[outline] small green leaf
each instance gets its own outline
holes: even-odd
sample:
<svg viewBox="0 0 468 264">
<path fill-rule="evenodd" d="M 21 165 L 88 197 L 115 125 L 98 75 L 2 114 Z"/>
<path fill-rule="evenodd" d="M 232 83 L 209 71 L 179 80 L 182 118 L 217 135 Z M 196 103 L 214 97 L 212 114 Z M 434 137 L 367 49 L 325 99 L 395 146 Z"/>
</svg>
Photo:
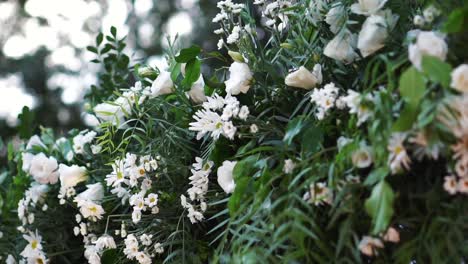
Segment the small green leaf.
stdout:
<svg viewBox="0 0 468 264">
<path fill-rule="evenodd" d="M 390 222 L 394 212 L 393 204 L 395 197 L 394 193 L 390 185 L 383 180 L 382 179 L 373 189 L 371 195 L 365 202 L 365 207 L 366 211 L 372 218 L 372 226 L 373 224 L 372 233 L 376 235 L 386 230 Z"/>
<path fill-rule="evenodd" d="M 112 25 L 110 31 L 113 37 L 116 38 L 117 34 L 117 29 L 113 26 Z"/>
<path fill-rule="evenodd" d="M 96 46 L 98 46 L 102 43 L 103 39 L 103 37 L 104 37 L 102 33 L 99 33 L 96 37 Z"/>
<path fill-rule="evenodd" d="M 86 49 L 91 52 L 94 53 L 96 53 L 97 55 L 98 51 L 97 48 L 92 46 L 87 46 Z"/>
<path fill-rule="evenodd" d="M 255 171 L 255 165 L 259 159 L 259 154 L 255 155 L 249 156 L 237 162 L 233 170 L 233 176 L 234 180 L 241 179 L 239 178 L 246 177 L 252 177 Z"/>
<path fill-rule="evenodd" d="M 189 48 L 183 49 L 180 51 L 179 55 L 175 57 L 176 62 L 181 63 L 186 63 L 191 60 L 195 58 L 200 54 L 201 50 L 201 49 L 199 46 L 195 45 Z"/>
<path fill-rule="evenodd" d="M 177 82 L 176 81 L 181 71 L 181 64 L 179 63 L 174 64 L 170 69 L 171 75 L 171 79 L 173 82 Z"/>
<path fill-rule="evenodd" d="M 185 77 L 182 83 L 184 85 L 188 88 L 189 88 L 189 90 L 193 83 L 194 83 L 199 79 L 201 70 L 201 64 L 200 60 L 196 59 L 192 59 L 186 64 L 185 71 Z"/>
<path fill-rule="evenodd" d="M 420 100 L 423 98 L 425 91 L 425 83 L 422 75 L 416 68 L 412 67 L 403 73 L 400 79 L 399 86 L 400 93 L 404 100 L 408 103 L 415 107 L 419 104 Z"/>
<path fill-rule="evenodd" d="M 430 80 L 441 84 L 445 88 L 450 88 L 451 76 L 452 68 L 450 64 L 444 62 L 438 58 L 430 56 L 424 56 L 422 60 L 422 67 L 424 71 Z"/>
</svg>

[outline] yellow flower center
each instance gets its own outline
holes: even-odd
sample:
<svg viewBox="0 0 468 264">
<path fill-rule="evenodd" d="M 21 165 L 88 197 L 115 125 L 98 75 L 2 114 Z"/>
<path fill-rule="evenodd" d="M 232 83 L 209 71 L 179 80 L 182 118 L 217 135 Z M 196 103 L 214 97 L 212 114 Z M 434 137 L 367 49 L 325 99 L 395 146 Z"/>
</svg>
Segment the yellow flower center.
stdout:
<svg viewBox="0 0 468 264">
<path fill-rule="evenodd" d="M 146 174 L 145 173 L 145 170 L 142 168 L 139 169 L 139 174 L 142 175 Z"/>
<path fill-rule="evenodd" d="M 220 122 L 219 121 L 216 125 L 216 129 L 220 129 L 222 127 L 222 123 Z"/>
<path fill-rule="evenodd" d="M 94 213 L 95 213 L 97 212 L 97 208 L 94 206 L 93 206 L 89 208 L 90 211 Z"/>
<path fill-rule="evenodd" d="M 395 147 L 395 151 L 394 149 L 395 154 L 397 154 L 397 155 L 404 151 L 404 149 L 401 145 L 397 145 L 399 146 Z"/>
<path fill-rule="evenodd" d="M 31 243 L 31 248 L 35 250 L 36 249 L 38 245 L 38 241 L 37 240 L 33 240 Z"/>
<path fill-rule="evenodd" d="M 121 172 L 117 172 L 117 179 L 123 179 L 123 173 Z"/>
</svg>

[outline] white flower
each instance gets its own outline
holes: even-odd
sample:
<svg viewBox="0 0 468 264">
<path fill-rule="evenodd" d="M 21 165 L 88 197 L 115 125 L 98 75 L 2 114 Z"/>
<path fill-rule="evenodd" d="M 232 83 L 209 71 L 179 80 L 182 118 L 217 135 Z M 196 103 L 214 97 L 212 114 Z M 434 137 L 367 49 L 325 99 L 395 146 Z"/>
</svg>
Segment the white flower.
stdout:
<svg viewBox="0 0 468 264">
<path fill-rule="evenodd" d="M 228 44 L 232 44 L 238 41 L 240 37 L 241 26 L 237 25 L 233 27 L 232 32 L 227 38 L 227 42 Z"/>
<path fill-rule="evenodd" d="M 306 89 L 309 90 L 316 87 L 317 85 L 322 83 L 322 79 L 321 66 L 320 64 L 316 64 L 312 72 L 307 69 L 303 66 L 302 66 L 297 70 L 288 74 L 285 79 L 285 84 L 289 86 Z"/>
<path fill-rule="evenodd" d="M 33 135 L 29 140 L 26 147 L 26 150 L 30 150 L 35 146 L 37 146 L 45 149 L 47 148 L 41 140 L 39 136 L 35 135 Z"/>
<path fill-rule="evenodd" d="M 293 171 L 296 165 L 295 164 L 291 159 L 288 159 L 284 161 L 283 172 L 287 174 L 291 174 Z"/>
<path fill-rule="evenodd" d="M 358 168 L 365 168 L 369 167 L 372 163 L 373 162 L 372 153 L 372 149 L 368 146 L 364 144 L 361 144 L 361 147 L 356 151 L 352 154 L 352 161 L 354 165 Z"/>
<path fill-rule="evenodd" d="M 142 244 L 146 246 L 150 246 L 152 242 L 152 235 L 144 234 L 140 236 L 140 240 Z"/>
<path fill-rule="evenodd" d="M 138 252 L 135 256 L 136 260 L 141 264 L 149 264 L 153 263 L 151 261 L 150 255 L 149 257 L 148 254 L 144 252 Z"/>
<path fill-rule="evenodd" d="M 452 71 L 451 76 L 452 77 L 451 86 L 452 87 L 459 91 L 463 93 L 468 93 L 468 64 L 462 64 Z"/>
<path fill-rule="evenodd" d="M 125 114 L 121 106 L 115 103 L 103 103 L 96 105 L 93 109 L 97 117 L 105 122 L 109 122 L 113 124 L 114 125 L 122 125 L 125 121 Z"/>
<path fill-rule="evenodd" d="M 95 155 L 100 153 L 102 149 L 102 146 L 98 145 L 94 145 L 96 144 L 92 145 L 90 146 L 92 147 L 90 147 L 93 155 L 94 153 Z"/>
<path fill-rule="evenodd" d="M 224 161 L 221 167 L 218 168 L 217 173 L 217 179 L 218 183 L 224 191 L 228 194 L 233 192 L 236 185 L 233 179 L 233 170 L 237 162 L 235 161 Z"/>
<path fill-rule="evenodd" d="M 132 213 L 132 219 L 133 223 L 137 224 L 141 219 L 142 215 L 142 214 L 140 210 L 135 210 L 134 208 L 134 211 Z"/>
<path fill-rule="evenodd" d="M 388 149 L 390 153 L 389 158 L 389 165 L 391 170 L 393 174 L 400 172 L 404 168 L 409 169 L 411 161 L 409 157 L 403 144 L 407 136 L 403 133 L 393 133 L 389 141 Z"/>
<path fill-rule="evenodd" d="M 27 152 L 23 152 L 22 155 L 22 170 L 27 173 L 29 172 L 31 164 L 31 162 L 35 155 Z"/>
<path fill-rule="evenodd" d="M 389 227 L 383 238 L 385 242 L 386 241 L 396 243 L 398 243 L 400 240 L 400 235 L 398 231 L 394 228 L 393 227 Z"/>
<path fill-rule="evenodd" d="M 360 242 L 358 248 L 359 246 L 359 249 L 363 254 L 371 257 L 377 254 L 376 250 L 378 249 L 376 248 L 384 248 L 384 246 L 381 240 L 376 238 L 373 238 L 369 236 L 364 236 Z"/>
<path fill-rule="evenodd" d="M 256 124 L 252 124 L 250 127 L 250 132 L 253 134 L 257 133 L 258 131 L 259 130 L 257 125 Z"/>
<path fill-rule="evenodd" d="M 57 171 L 58 165 L 57 160 L 53 157 L 47 158 L 43 153 L 39 153 L 32 158 L 29 172 L 38 183 L 45 184 L 55 184 L 58 180 L 59 175 Z"/>
<path fill-rule="evenodd" d="M 95 137 L 97 133 L 93 131 L 89 131 L 91 132 L 83 133 L 83 132 L 79 134 L 73 138 L 73 148 L 76 154 L 83 154 L 84 152 L 84 148 L 85 144 L 89 144 Z"/>
<path fill-rule="evenodd" d="M 155 252 L 159 254 L 162 254 L 164 251 L 164 249 L 161 243 L 156 243 L 154 247 Z"/>
<path fill-rule="evenodd" d="M 337 146 L 339 151 L 341 151 L 342 148 L 352 142 L 353 140 L 349 138 L 342 136 L 340 136 L 337 140 Z"/>
<path fill-rule="evenodd" d="M 354 13 L 364 15 L 370 15 L 375 13 L 383 7 L 387 1 L 388 0 L 358 0 L 358 3 L 353 4 L 351 7 L 351 11 Z"/>
<path fill-rule="evenodd" d="M 238 117 L 242 120 L 246 120 L 250 112 L 249 111 L 248 107 L 244 105 L 244 106 L 241 107 L 239 111 Z"/>
<path fill-rule="evenodd" d="M 228 138 L 232 140 L 234 139 L 235 134 L 237 130 L 237 129 L 233 124 L 231 121 L 226 121 L 228 122 L 224 122 L 223 127 L 223 135 L 224 135 Z"/>
<path fill-rule="evenodd" d="M 84 218 L 89 219 L 92 221 L 97 221 L 98 219 L 102 219 L 103 215 L 105 212 L 102 206 L 91 201 L 85 200 L 79 200 L 78 204 L 80 212 L 83 216 Z"/>
<path fill-rule="evenodd" d="M 344 6 L 340 4 L 330 9 L 326 15 L 325 22 L 330 25 L 330 30 L 334 33 L 336 34 L 340 29 L 346 21 L 346 12 Z"/>
<path fill-rule="evenodd" d="M 107 175 L 105 181 L 106 179 L 107 186 L 111 186 L 115 187 L 120 185 L 120 184 L 128 181 L 129 180 L 125 177 L 127 176 L 125 172 L 126 171 L 124 167 L 124 161 L 122 160 L 116 160 L 112 165 L 113 171 L 111 174 Z"/>
<path fill-rule="evenodd" d="M 86 245 L 85 248 L 84 255 L 86 259 L 87 259 L 89 264 L 100 264 L 101 262 L 100 257 L 98 251 L 99 251 L 96 247 L 91 245 Z"/>
<path fill-rule="evenodd" d="M 304 200 L 306 200 L 310 203 L 312 203 L 317 206 L 323 204 L 323 203 L 332 204 L 333 202 L 333 194 L 331 190 L 327 187 L 326 183 L 322 182 L 317 182 L 319 183 L 312 183 L 310 186 L 309 190 L 304 197 Z"/>
<path fill-rule="evenodd" d="M 343 31 L 334 37 L 326 46 L 324 50 L 324 55 L 331 58 L 342 62 L 348 64 L 354 61 L 359 55 L 353 50 L 355 49 L 357 40 L 356 35 L 351 33 L 347 30 Z"/>
<path fill-rule="evenodd" d="M 423 56 L 433 56 L 445 61 L 447 55 L 448 49 L 447 45 L 444 39 L 438 35 L 434 32 L 430 31 L 423 31 L 418 34 L 417 39 L 415 43 L 409 45 L 409 58 L 412 63 L 416 68 L 420 70 L 422 69 L 422 64 L 421 66 Z"/>
<path fill-rule="evenodd" d="M 218 44 L 217 42 L 217 46 L 218 50 L 221 50 L 223 48 L 224 44 L 224 40 L 223 39 L 219 39 Z"/>
<path fill-rule="evenodd" d="M 151 89 L 151 95 L 152 97 L 156 97 L 158 96 L 172 93 L 174 88 L 174 84 L 171 78 L 171 73 L 166 71 L 162 71 L 154 81 L 152 84 Z"/>
<path fill-rule="evenodd" d="M 150 193 L 147 197 L 146 199 L 145 197 L 145 204 L 149 206 L 149 207 L 153 207 L 157 205 L 158 201 L 158 195 L 153 193 Z"/>
<path fill-rule="evenodd" d="M 229 68 L 230 76 L 226 82 L 225 80 L 226 90 L 227 93 L 233 95 L 237 95 L 240 93 L 247 93 L 250 88 L 250 82 L 253 77 L 253 73 L 250 70 L 249 66 L 245 63 L 237 62 L 233 62 Z"/>
<path fill-rule="evenodd" d="M 420 15 L 416 15 L 413 20 L 413 24 L 416 26 L 420 27 L 424 25 L 425 21 L 425 19 Z"/>
<path fill-rule="evenodd" d="M 468 194 L 468 178 L 466 177 L 461 177 L 458 182 L 457 187 L 457 191 L 460 193 Z"/>
<path fill-rule="evenodd" d="M 361 52 L 362 56 L 366 57 L 374 53 L 380 49 L 383 48 L 389 32 L 387 23 L 384 17 L 377 15 L 370 15 L 366 20 L 363 25 L 358 37 L 358 42 L 357 46 Z"/>
<path fill-rule="evenodd" d="M 196 121 L 189 124 L 190 125 L 189 130 L 198 132 L 197 136 L 197 140 L 200 140 L 206 133 L 211 132 L 211 137 L 217 140 L 222 133 L 223 133 L 223 129 L 224 123 L 222 120 L 220 115 L 212 111 L 204 109 L 197 111 L 193 117 Z"/>
<path fill-rule="evenodd" d="M 188 93 L 191 99 L 194 103 L 201 103 L 207 100 L 207 98 L 204 91 L 204 88 L 205 84 L 202 75 L 200 75 L 199 79 L 193 84 L 189 92 Z"/>
<path fill-rule="evenodd" d="M 99 181 L 98 183 L 92 184 L 87 185 L 87 190 L 79 194 L 76 198 L 76 200 L 83 200 L 92 201 L 97 203 L 101 202 L 104 196 L 104 190 L 102 185 Z"/>
<path fill-rule="evenodd" d="M 315 89 L 310 96 L 311 98 L 311 102 L 315 103 L 317 107 L 315 115 L 316 115 L 317 119 L 322 120 L 325 116 L 326 113 L 335 106 L 335 103 L 337 99 L 339 90 L 335 85 L 334 83 L 329 83 L 324 86 L 324 88 L 320 89 Z"/>
<path fill-rule="evenodd" d="M 37 253 L 42 252 L 42 244 L 41 246 L 42 237 L 38 234 L 38 230 L 36 229 L 35 233 L 29 232 L 29 234 L 25 234 L 24 233 L 23 238 L 29 242 L 20 254 L 22 256 L 25 258 L 31 258 L 36 257 Z"/>
<path fill-rule="evenodd" d="M 98 238 L 94 243 L 95 244 L 97 249 L 100 251 L 104 249 L 114 249 L 116 248 L 116 244 L 112 236 L 105 234 Z"/>
<path fill-rule="evenodd" d="M 64 164 L 60 164 L 58 169 L 61 186 L 62 189 L 65 190 L 69 188 L 74 187 L 79 183 L 87 180 L 89 178 L 86 174 L 86 168 L 84 167 L 80 167 L 76 165 L 68 166 Z"/>
</svg>

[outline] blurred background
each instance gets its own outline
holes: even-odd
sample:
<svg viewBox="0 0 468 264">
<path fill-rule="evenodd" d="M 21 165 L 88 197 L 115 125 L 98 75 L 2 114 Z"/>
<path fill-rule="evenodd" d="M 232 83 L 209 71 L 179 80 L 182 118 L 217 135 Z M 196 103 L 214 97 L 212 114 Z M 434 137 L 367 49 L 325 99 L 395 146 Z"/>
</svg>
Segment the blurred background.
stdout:
<svg viewBox="0 0 468 264">
<path fill-rule="evenodd" d="M 37 130 L 39 125 L 52 128 L 59 133 L 64 133 L 73 128 L 83 129 L 96 123 L 94 117 L 84 113 L 82 104 L 84 95 L 91 85 L 97 82 L 98 66 L 90 62 L 96 55 L 86 50 L 86 46 L 94 44 L 94 39 L 99 32 L 108 33 L 111 26 L 116 26 L 119 37 L 127 35 L 127 47 L 125 52 L 131 57 L 131 61 L 140 61 L 152 66 L 164 67 L 165 62 L 162 56 L 163 51 L 167 44 L 167 37 L 179 36 L 179 43 L 183 46 L 189 46 L 193 42 L 208 50 L 216 50 L 217 37 L 212 33 L 216 26 L 211 21 L 217 12 L 216 0 L 28 0 L 0 1 L 0 160 L 6 160 L 6 146 L 2 143 L 17 138 L 18 116 L 25 105 L 31 109 L 31 113 L 24 113 L 35 118 L 29 125 L 32 131 Z"/>
</svg>

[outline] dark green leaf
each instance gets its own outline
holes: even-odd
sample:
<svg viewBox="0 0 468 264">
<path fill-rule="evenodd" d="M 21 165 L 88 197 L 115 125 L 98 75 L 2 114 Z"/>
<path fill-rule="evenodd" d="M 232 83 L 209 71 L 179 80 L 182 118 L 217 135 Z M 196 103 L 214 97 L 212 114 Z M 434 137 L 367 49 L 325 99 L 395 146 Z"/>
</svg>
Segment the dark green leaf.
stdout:
<svg viewBox="0 0 468 264">
<path fill-rule="evenodd" d="M 392 129 L 395 131 L 406 131 L 412 128 L 415 123 L 416 120 L 418 115 L 418 109 L 417 105 L 416 107 L 410 104 L 406 104 L 399 117 L 395 123 L 393 125 Z"/>
<path fill-rule="evenodd" d="M 381 167 L 383 168 L 379 168 L 372 171 L 366 179 L 364 183 L 365 185 L 370 186 L 371 186 L 385 179 L 385 178 L 389 173 L 389 169 L 386 167 Z"/>
<path fill-rule="evenodd" d="M 291 144 L 294 137 L 298 135 L 301 131 L 304 125 L 303 117 L 296 117 L 288 123 L 288 124 L 285 135 L 283 139 L 284 142 L 289 145 Z"/>
<path fill-rule="evenodd" d="M 443 26 L 443 31 L 447 33 L 457 33 L 463 30 L 463 26 L 465 25 L 464 20 L 465 22 L 465 17 L 467 12 L 465 9 L 459 8 L 452 11 L 452 12 Z"/>
<path fill-rule="evenodd" d="M 104 35 L 101 33 L 99 33 L 96 38 L 96 46 L 98 46 L 102 43 Z"/>
<path fill-rule="evenodd" d="M 34 124 L 33 126 L 34 118 L 34 113 L 30 111 L 28 107 L 24 106 L 21 113 L 18 115 L 19 123 L 18 129 L 20 137 L 20 138 L 25 139 L 27 139 L 31 137 L 33 133 L 34 129 Z"/>
<path fill-rule="evenodd" d="M 97 54 L 98 52 L 97 48 L 92 46 L 88 46 L 85 48 L 89 51 Z"/>
<path fill-rule="evenodd" d="M 196 58 L 191 60 L 186 64 L 185 71 L 185 77 L 182 83 L 185 87 L 186 86 L 189 90 L 192 85 L 192 84 L 196 82 L 200 76 L 201 66 L 200 60 L 196 59 Z"/>
<path fill-rule="evenodd" d="M 116 38 L 117 34 L 117 29 L 113 26 L 112 25 L 110 31 L 113 37 Z"/>
<path fill-rule="evenodd" d="M 183 49 L 180 51 L 179 55 L 175 57 L 176 62 L 181 63 L 186 63 L 191 60 L 195 58 L 200 54 L 201 50 L 202 49 L 198 46 L 194 45 L 189 48 Z"/>
</svg>

